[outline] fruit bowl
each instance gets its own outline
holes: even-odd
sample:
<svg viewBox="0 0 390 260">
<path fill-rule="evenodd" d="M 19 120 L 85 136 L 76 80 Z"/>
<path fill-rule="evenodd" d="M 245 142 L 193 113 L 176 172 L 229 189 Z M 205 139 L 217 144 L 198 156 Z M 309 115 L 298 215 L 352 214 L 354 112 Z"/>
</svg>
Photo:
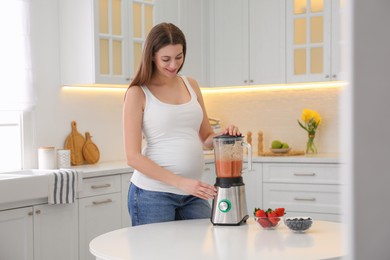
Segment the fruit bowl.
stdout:
<svg viewBox="0 0 390 260">
<path fill-rule="evenodd" d="M 255 217 L 255 220 L 263 229 L 270 230 L 276 229 L 280 224 L 282 221 L 283 223 L 283 217 L 277 216 L 279 217 Z"/>
<path fill-rule="evenodd" d="M 303 233 L 310 229 L 311 225 L 312 227 L 313 219 L 310 217 L 288 217 L 284 219 L 284 222 L 287 227 L 294 232 L 299 233 Z"/>
<path fill-rule="evenodd" d="M 270 150 L 274 153 L 287 153 L 292 149 L 290 148 L 275 148 L 277 149 L 273 148 L 270 148 Z"/>
</svg>

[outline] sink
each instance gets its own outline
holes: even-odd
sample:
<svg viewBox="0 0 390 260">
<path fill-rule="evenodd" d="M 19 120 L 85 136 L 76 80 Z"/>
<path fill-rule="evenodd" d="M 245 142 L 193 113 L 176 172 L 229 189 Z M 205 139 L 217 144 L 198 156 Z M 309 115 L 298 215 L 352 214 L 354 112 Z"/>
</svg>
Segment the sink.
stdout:
<svg viewBox="0 0 390 260">
<path fill-rule="evenodd" d="M 48 197 L 48 192 L 49 176 L 52 171 L 48 170 L 23 170 L 19 171 L 9 172 L 4 172 L 0 173 L 0 204 L 5 203 L 9 203 L 32 200 L 46 198 Z"/>
</svg>

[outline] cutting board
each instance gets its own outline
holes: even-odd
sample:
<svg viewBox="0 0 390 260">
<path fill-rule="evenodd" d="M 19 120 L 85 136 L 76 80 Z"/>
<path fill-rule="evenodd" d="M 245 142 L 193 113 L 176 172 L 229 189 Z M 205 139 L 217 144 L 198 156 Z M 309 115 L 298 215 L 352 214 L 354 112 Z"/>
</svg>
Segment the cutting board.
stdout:
<svg viewBox="0 0 390 260">
<path fill-rule="evenodd" d="M 84 136 L 79 133 L 77 129 L 77 125 L 75 121 L 72 121 L 71 124 L 72 131 L 71 132 L 66 139 L 65 144 L 65 149 L 69 149 L 71 154 L 71 164 L 74 165 L 80 165 L 84 163 L 83 152 L 82 152 L 85 141 Z"/>
<path fill-rule="evenodd" d="M 82 152 L 83 154 L 83 156 L 87 163 L 92 164 L 94 164 L 98 162 L 100 157 L 100 153 L 98 148 L 95 143 L 92 142 L 90 133 L 88 132 L 85 133 L 86 140 L 83 146 Z"/>
</svg>

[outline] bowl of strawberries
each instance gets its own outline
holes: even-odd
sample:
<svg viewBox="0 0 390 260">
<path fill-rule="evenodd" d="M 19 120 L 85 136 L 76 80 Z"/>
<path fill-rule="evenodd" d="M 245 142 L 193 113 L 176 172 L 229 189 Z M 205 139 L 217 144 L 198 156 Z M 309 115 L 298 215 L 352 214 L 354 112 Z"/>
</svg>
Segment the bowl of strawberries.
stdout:
<svg viewBox="0 0 390 260">
<path fill-rule="evenodd" d="M 283 220 L 283 218 L 285 214 L 285 209 L 283 208 L 277 208 L 273 210 L 273 209 L 269 208 L 269 209 L 265 211 L 265 210 L 259 208 L 255 208 L 254 211 L 255 220 L 263 229 L 270 230 L 276 229 Z"/>
</svg>

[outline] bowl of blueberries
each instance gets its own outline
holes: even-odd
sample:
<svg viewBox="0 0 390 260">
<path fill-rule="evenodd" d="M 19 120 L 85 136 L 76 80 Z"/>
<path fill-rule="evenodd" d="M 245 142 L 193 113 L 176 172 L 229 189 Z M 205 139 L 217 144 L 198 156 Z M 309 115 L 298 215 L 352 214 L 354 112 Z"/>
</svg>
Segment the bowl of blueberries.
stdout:
<svg viewBox="0 0 390 260">
<path fill-rule="evenodd" d="M 291 230 L 296 233 L 303 233 L 310 229 L 311 225 L 312 227 L 313 219 L 310 217 L 286 217 L 288 218 L 284 218 L 284 224 Z"/>
</svg>

